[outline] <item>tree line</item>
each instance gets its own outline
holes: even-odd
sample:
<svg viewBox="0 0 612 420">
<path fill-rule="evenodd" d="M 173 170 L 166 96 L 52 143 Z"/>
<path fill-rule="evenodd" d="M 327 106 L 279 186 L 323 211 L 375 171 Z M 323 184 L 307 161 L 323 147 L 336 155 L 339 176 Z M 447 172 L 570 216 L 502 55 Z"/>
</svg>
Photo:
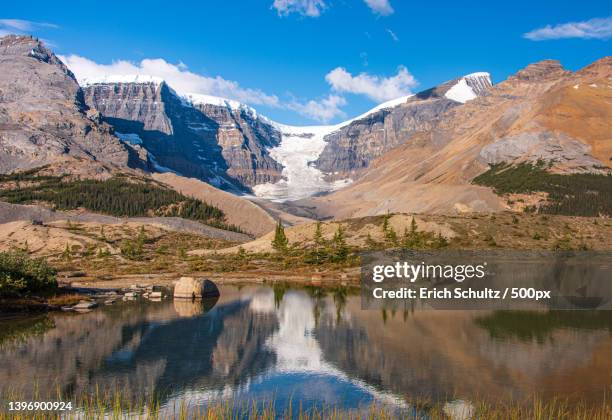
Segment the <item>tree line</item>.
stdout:
<svg viewBox="0 0 612 420">
<path fill-rule="evenodd" d="M 0 182 L 12 181 L 17 183 L 17 188 L 0 190 L 0 198 L 11 203 L 20 204 L 43 202 L 51 204 L 56 210 L 68 210 L 82 208 L 95 212 L 121 217 L 160 216 L 174 216 L 194 220 L 227 230 L 241 232 L 239 227 L 225 223 L 225 214 L 218 208 L 208 204 L 201 200 L 186 196 L 174 190 L 146 181 L 137 181 L 118 176 L 105 180 L 81 179 L 66 180 L 62 177 L 40 176 L 30 172 L 27 176 L 5 176 L 0 178 Z M 19 184 L 28 181 L 24 187 Z"/>
</svg>

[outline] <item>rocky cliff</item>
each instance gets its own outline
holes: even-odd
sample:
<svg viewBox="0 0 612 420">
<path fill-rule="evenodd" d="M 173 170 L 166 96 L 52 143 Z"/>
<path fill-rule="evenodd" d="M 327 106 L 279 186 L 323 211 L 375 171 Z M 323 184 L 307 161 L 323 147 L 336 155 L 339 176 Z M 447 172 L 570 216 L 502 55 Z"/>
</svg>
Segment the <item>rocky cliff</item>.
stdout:
<svg viewBox="0 0 612 420">
<path fill-rule="evenodd" d="M 95 113 L 88 110 L 83 98 L 83 94 L 74 76 L 62 62 L 39 41 L 28 36 L 10 36 L 0 38 L 0 172 L 6 173 L 14 170 L 31 168 L 49 164 L 69 170 L 86 171 L 91 174 L 108 171 L 108 165 L 115 167 L 144 166 L 146 157 L 142 150 L 125 145 L 115 136 L 107 125 L 99 122 Z M 75 161 L 87 163 L 75 165 Z"/>
<path fill-rule="evenodd" d="M 325 137 L 327 144 L 315 164 L 319 169 L 328 174 L 331 179 L 356 178 L 361 171 L 369 166 L 370 162 L 393 148 L 405 143 L 416 133 L 431 130 L 448 110 L 478 96 L 485 95 L 491 86 L 490 76 L 486 73 L 477 73 L 450 81 L 412 96 L 403 103 L 380 109 L 354 121 Z"/>
<path fill-rule="evenodd" d="M 134 134 L 136 141 L 142 141 L 160 170 L 170 169 L 185 175 L 200 178 L 220 187 L 241 189 L 265 182 L 273 182 L 279 179 L 282 167 L 268 155 L 267 148 L 279 143 L 281 137 L 272 126 L 263 121 L 246 106 L 235 107 L 228 103 L 204 101 L 201 96 L 193 95 L 186 99 L 178 96 L 165 82 L 111 82 L 93 83 L 84 87 L 86 102 L 101 113 L 104 120 L 113 126 L 120 136 Z"/>
</svg>

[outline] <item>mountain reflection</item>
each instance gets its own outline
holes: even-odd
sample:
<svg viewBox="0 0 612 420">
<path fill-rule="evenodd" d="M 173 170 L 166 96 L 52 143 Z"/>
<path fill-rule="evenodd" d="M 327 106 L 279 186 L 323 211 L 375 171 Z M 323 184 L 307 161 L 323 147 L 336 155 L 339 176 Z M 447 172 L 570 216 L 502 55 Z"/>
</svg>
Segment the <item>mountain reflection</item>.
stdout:
<svg viewBox="0 0 612 420">
<path fill-rule="evenodd" d="M 33 394 L 36 390 L 54 392 L 58 387 L 67 395 L 90 393 L 97 388 L 125 388 L 125 397 L 137 400 L 149 392 L 156 392 L 167 405 L 186 397 L 197 403 L 220 397 L 252 399 L 273 396 L 280 405 L 291 399 L 352 407 L 373 401 L 400 404 L 422 397 L 444 400 L 450 398 L 526 398 L 537 392 L 544 397 L 598 399 L 610 391 L 612 364 L 608 356 L 612 350 L 612 318 L 601 314 L 570 312 L 562 314 L 544 312 L 426 311 L 387 313 L 360 310 L 360 298 L 339 290 L 327 293 L 319 289 L 299 290 L 284 288 L 248 287 L 243 288 L 223 287 L 219 302 L 127 302 L 79 315 L 60 313 L 49 315 L 49 329 L 36 329 L 36 335 L 12 334 L 0 345 L 0 387 Z"/>
</svg>

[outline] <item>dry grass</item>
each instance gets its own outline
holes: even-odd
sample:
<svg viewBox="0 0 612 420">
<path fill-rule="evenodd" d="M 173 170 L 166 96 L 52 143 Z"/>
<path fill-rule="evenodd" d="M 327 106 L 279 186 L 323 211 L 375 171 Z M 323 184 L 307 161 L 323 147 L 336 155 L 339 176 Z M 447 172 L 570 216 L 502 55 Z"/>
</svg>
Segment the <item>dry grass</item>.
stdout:
<svg viewBox="0 0 612 420">
<path fill-rule="evenodd" d="M 8 401 L 25 401 L 18 393 L 10 391 L 0 395 L 5 404 L 0 410 L 0 420 L 9 419 L 54 419 L 58 418 L 101 419 L 228 419 L 281 419 L 297 418 L 301 420 L 322 419 L 436 419 L 521 420 L 529 419 L 540 420 L 574 419 L 581 420 L 603 420 L 612 418 L 612 406 L 605 402 L 595 406 L 578 403 L 571 404 L 561 400 L 543 401 L 536 398 L 522 403 L 502 401 L 498 403 L 476 403 L 469 405 L 463 410 L 451 412 L 447 406 L 441 403 L 419 401 L 404 408 L 374 404 L 352 409 L 346 409 L 336 406 L 317 406 L 291 401 L 285 409 L 278 410 L 273 399 L 261 401 L 236 402 L 231 400 L 213 401 L 204 406 L 193 406 L 188 399 L 179 399 L 173 403 L 162 403 L 154 393 L 143 394 L 141 401 L 127 401 L 120 389 L 103 392 L 97 389 L 92 394 L 71 400 L 62 397 L 59 391 L 45 398 L 34 396 L 38 401 L 72 401 L 72 410 L 61 412 L 8 412 Z"/>
</svg>

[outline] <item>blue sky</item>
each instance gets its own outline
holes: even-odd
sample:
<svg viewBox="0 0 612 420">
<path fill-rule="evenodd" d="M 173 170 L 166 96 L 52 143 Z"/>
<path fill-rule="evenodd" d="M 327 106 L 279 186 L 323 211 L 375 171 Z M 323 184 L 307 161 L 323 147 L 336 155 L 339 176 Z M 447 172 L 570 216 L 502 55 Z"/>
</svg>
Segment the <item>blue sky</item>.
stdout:
<svg viewBox="0 0 612 420">
<path fill-rule="evenodd" d="M 174 80 L 180 91 L 191 90 L 245 101 L 274 120 L 292 124 L 335 122 L 357 115 L 387 99 L 418 91 L 470 72 L 487 71 L 497 83 L 530 63 L 547 58 L 559 59 L 569 70 L 575 70 L 611 53 L 612 11 L 609 1 L 584 0 L 580 2 L 516 0 L 510 4 L 492 1 L 459 2 L 455 1 L 343 0 L 267 0 L 178 2 L 169 6 L 168 2 L 148 1 L 146 5 L 135 2 L 107 0 L 103 3 L 58 1 L 5 2 L 0 13 L 0 34 L 12 32 L 32 33 L 46 40 L 56 52 L 66 59 L 78 76 L 121 71 L 156 72 Z"/>
</svg>

